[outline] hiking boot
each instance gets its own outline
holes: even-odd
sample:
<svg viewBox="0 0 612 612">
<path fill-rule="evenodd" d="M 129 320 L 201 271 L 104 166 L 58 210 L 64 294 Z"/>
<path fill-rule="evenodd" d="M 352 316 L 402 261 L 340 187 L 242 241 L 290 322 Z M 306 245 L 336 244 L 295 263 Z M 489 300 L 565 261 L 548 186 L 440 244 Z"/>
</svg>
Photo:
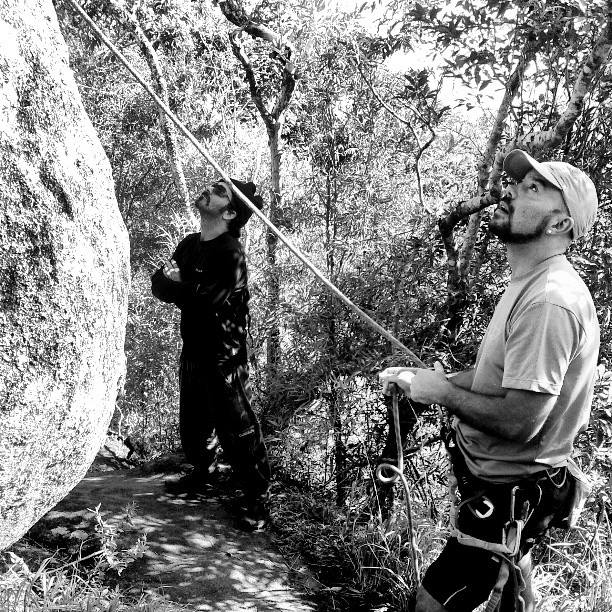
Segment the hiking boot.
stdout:
<svg viewBox="0 0 612 612">
<path fill-rule="evenodd" d="M 254 502 L 247 503 L 239 518 L 239 524 L 241 528 L 247 531 L 254 532 L 262 531 L 268 526 L 270 519 L 269 509 L 265 502 L 258 500 Z"/>
<path fill-rule="evenodd" d="M 164 482 L 164 487 L 167 492 L 173 494 L 180 494 L 185 493 L 190 494 L 202 492 L 209 481 L 211 474 L 207 471 L 193 469 L 190 473 L 186 474 L 177 480 L 168 480 Z"/>
<path fill-rule="evenodd" d="M 248 498 L 244 495 L 238 495 L 237 497 L 227 498 L 223 500 L 223 504 L 227 511 L 235 515 L 242 515 L 246 513 L 248 508 Z"/>
</svg>

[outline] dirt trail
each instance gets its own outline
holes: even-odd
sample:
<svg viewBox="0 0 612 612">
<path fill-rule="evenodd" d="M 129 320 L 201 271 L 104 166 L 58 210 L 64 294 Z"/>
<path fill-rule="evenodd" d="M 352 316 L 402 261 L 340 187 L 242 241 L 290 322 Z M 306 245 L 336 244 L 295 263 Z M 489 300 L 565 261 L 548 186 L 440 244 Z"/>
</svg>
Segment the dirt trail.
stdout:
<svg viewBox="0 0 612 612">
<path fill-rule="evenodd" d="M 250 534 L 239 530 L 222 502 L 223 492 L 214 488 L 192 497 L 170 495 L 164 491 L 164 474 L 144 475 L 134 470 L 117 470 L 89 475 L 43 519 L 48 524 L 67 525 L 86 510 L 101 503 L 100 511 L 105 521 L 118 524 L 125 515 L 125 507 L 135 502 L 133 528 L 147 534 L 147 551 L 143 558 L 131 564 L 123 573 L 121 582 L 137 588 L 160 591 L 171 601 L 186 605 L 191 610 L 230 612 L 274 612 L 279 611 L 310 612 L 315 609 L 289 585 L 289 575 L 295 581 L 296 573 L 273 547 L 267 533 Z"/>
</svg>

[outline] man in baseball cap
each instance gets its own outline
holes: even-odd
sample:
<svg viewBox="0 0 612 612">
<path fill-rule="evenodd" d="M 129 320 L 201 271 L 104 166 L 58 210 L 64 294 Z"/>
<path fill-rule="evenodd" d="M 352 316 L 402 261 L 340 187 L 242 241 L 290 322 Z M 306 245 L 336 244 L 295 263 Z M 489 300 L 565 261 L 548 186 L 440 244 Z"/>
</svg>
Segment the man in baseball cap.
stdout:
<svg viewBox="0 0 612 612">
<path fill-rule="evenodd" d="M 559 161 L 543 162 L 538 162 L 523 150 L 515 149 L 506 156 L 503 166 L 506 173 L 515 180 L 522 181 L 529 171 L 533 170 L 560 191 L 564 202 L 573 221 L 572 236 L 575 241 L 588 232 L 594 223 L 596 218 L 598 202 L 595 186 L 592 181 L 583 171 L 568 163 Z"/>
<path fill-rule="evenodd" d="M 535 604 L 531 586 L 531 547 L 543 537 L 550 526 L 567 527 L 577 472 L 570 460 L 575 436 L 588 425 L 601 334 L 590 292 L 564 254 L 569 244 L 590 230 L 596 216 L 597 198 L 593 182 L 580 169 L 563 162 L 538 162 L 522 150 L 513 150 L 505 158 L 504 169 L 516 182 L 508 186 L 490 220 L 489 230 L 504 243 L 513 276 L 496 308 L 479 348 L 474 368 L 448 376 L 438 362 L 433 369 L 390 367 L 379 375 L 384 389 L 394 382 L 416 403 L 444 405 L 454 417 L 448 448 L 458 496 L 454 496 L 450 538 L 440 555 L 428 569 L 417 594 L 416 612 L 465 612 L 473 610 L 502 588 L 501 611 L 516 610 L 515 603 L 522 597 L 526 612 L 533 612 Z M 524 583 L 521 593 L 514 589 Z"/>
</svg>

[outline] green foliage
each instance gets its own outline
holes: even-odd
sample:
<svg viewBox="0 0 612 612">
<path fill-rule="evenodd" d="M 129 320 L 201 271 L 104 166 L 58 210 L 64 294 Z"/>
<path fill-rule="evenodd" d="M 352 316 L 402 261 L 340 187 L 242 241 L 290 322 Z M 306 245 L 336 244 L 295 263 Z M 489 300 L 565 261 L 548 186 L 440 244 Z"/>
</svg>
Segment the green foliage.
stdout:
<svg viewBox="0 0 612 612">
<path fill-rule="evenodd" d="M 124 594 L 118 589 L 99 584 L 98 582 L 71 569 L 58 569 L 51 567 L 48 561 L 42 563 L 37 570 L 32 571 L 22 559 L 13 553 L 5 553 L 2 563 L 6 570 L 0 578 L 0 608 L 5 612 L 35 611 L 56 612 L 181 612 L 185 609 L 179 605 L 166 602 L 160 597 L 152 595 L 143 595 L 137 598 Z"/>
<path fill-rule="evenodd" d="M 178 431 L 177 399 L 178 393 L 178 378 L 177 374 L 180 351 L 180 338 L 178 324 L 178 313 L 170 306 L 149 298 L 150 286 L 150 276 L 142 270 L 133 275 L 132 283 L 135 288 L 132 293 L 128 319 L 128 332 L 125 349 L 129 365 L 123 395 L 118 403 L 113 425 L 120 435 L 127 436 L 139 444 L 141 458 L 152 458 L 162 452 L 172 451 L 177 447 Z"/>
<path fill-rule="evenodd" d="M 394 532 L 386 533 L 380 527 L 376 511 L 365 510 L 361 525 L 353 524 L 345 513 L 333 507 L 330 499 L 288 488 L 280 497 L 283 501 L 274 512 L 276 528 L 275 540 L 283 552 L 288 556 L 299 549 L 301 558 L 309 565 L 321 587 L 317 588 L 314 593 L 321 609 L 370 610 L 384 603 L 391 603 L 405 607 L 409 590 L 402 576 L 406 567 L 405 558 L 400 559 L 396 552 L 402 548 L 401 539 L 405 532 L 398 522 L 394 527 Z"/>
<path fill-rule="evenodd" d="M 125 535 L 127 530 L 131 535 L 134 531 L 133 524 L 133 518 L 135 511 L 135 506 L 133 502 L 126 510 L 122 525 L 115 525 L 105 521 L 100 513 L 100 504 L 90 511 L 94 514 L 96 524 L 95 529 L 100 545 L 99 560 L 96 567 L 96 572 L 103 572 L 114 571 L 119 575 L 132 563 L 141 558 L 146 550 L 146 533 L 137 534 L 135 541 L 126 546 Z"/>
<path fill-rule="evenodd" d="M 126 507 L 121 521 L 108 522 L 102 517 L 99 504 L 95 508 L 72 512 L 50 512 L 42 522 L 35 525 L 28 534 L 31 539 L 39 544 L 56 551 L 58 558 L 53 560 L 53 566 L 57 572 L 68 568 L 74 568 L 88 577 L 91 581 L 102 580 L 109 575 L 118 576 L 131 564 L 141 557 L 146 550 L 146 534 L 138 532 L 133 525 L 133 520 L 136 510 L 134 503 Z"/>
</svg>

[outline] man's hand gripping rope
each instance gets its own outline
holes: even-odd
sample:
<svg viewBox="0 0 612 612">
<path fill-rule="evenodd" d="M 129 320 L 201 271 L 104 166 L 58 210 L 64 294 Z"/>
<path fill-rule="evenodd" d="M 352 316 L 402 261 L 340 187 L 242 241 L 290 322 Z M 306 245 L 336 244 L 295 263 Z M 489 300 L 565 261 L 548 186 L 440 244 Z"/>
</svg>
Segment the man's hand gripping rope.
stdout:
<svg viewBox="0 0 612 612">
<path fill-rule="evenodd" d="M 418 568 L 416 564 L 416 546 L 412 524 L 412 516 L 407 482 L 403 474 L 403 454 L 399 432 L 398 387 L 413 401 L 426 404 L 436 400 L 441 403 L 448 384 L 448 378 L 441 363 L 436 360 L 433 370 L 407 367 L 390 367 L 379 374 L 385 395 L 392 395 L 393 401 L 393 412 L 398 453 L 398 467 L 385 463 L 379 466 L 376 473 L 380 481 L 386 484 L 396 482 L 398 477 L 402 479 L 402 483 L 406 492 L 408 521 L 411 535 L 413 562 L 418 577 Z M 498 578 L 486 606 L 486 612 L 492 612 L 497 609 L 501 599 L 502 593 L 512 571 L 516 596 L 516 608 L 518 612 L 524 610 L 525 604 L 521 593 L 525 586 L 520 570 L 516 563 L 515 556 L 498 552 L 494 553 L 500 558 L 500 569 Z M 389 470 L 395 474 L 390 477 L 385 477 L 382 470 Z M 442 410 L 439 408 L 441 420 L 443 417 Z"/>
<path fill-rule="evenodd" d="M 379 374 L 383 393 L 392 397 L 392 407 L 397 453 L 397 465 L 386 463 L 380 464 L 376 471 L 377 478 L 384 484 L 394 484 L 400 478 L 405 492 L 407 518 L 411 544 L 410 551 L 415 583 L 418 584 L 420 580 L 420 572 L 410 496 L 409 485 L 404 474 L 404 464 L 399 415 L 398 393 L 400 388 L 411 400 L 421 403 L 422 391 L 433 383 L 438 383 L 441 376 L 446 383 L 446 376 L 440 363 L 436 362 L 432 371 L 420 368 L 398 367 L 389 367 Z M 384 475 L 392 472 L 391 476 Z"/>
<path fill-rule="evenodd" d="M 414 402 L 425 404 L 442 403 L 442 396 L 448 385 L 448 378 L 441 363 L 436 361 L 433 369 L 406 367 L 391 367 L 378 374 L 383 386 L 383 393 L 389 394 L 387 390 L 392 383 L 396 385 Z"/>
</svg>

